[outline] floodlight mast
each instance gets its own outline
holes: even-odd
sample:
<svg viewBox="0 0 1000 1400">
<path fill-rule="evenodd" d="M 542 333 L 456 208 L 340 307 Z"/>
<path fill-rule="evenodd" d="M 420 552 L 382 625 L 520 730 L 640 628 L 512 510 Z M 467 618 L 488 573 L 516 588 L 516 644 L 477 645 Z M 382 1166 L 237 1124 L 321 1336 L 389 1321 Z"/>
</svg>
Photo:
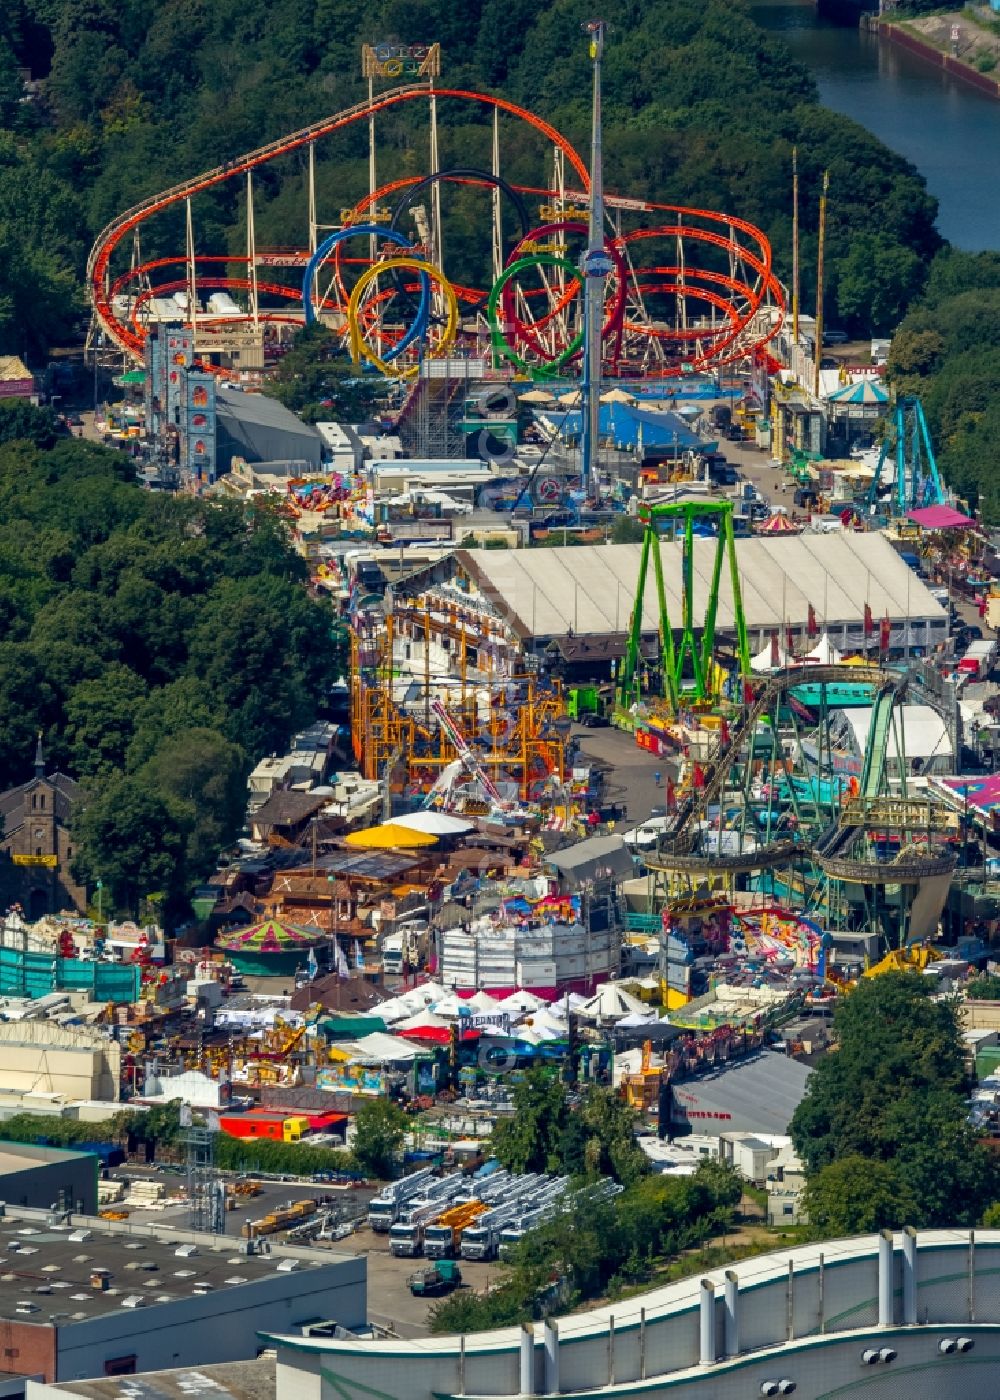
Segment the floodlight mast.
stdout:
<svg viewBox="0 0 1000 1400">
<path fill-rule="evenodd" d="M 582 391 L 583 403 L 581 483 L 585 499 L 598 501 L 600 493 L 597 464 L 600 394 L 602 366 L 602 334 L 604 291 L 611 263 L 605 252 L 603 184 L 601 74 L 605 38 L 610 26 L 602 18 L 583 22 L 582 30 L 590 36 L 590 55 L 593 67 L 592 127 L 588 240 L 587 251 L 583 259 L 584 289 L 584 346 Z"/>
</svg>

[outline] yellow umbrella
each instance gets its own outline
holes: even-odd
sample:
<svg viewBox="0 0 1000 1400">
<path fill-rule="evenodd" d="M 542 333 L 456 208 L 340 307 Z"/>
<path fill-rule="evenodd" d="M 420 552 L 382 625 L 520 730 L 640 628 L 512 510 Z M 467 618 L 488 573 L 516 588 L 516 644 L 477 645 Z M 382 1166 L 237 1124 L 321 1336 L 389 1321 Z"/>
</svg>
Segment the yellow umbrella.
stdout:
<svg viewBox="0 0 1000 1400">
<path fill-rule="evenodd" d="M 351 833 L 345 839 L 345 845 L 362 849 L 414 848 L 431 846 L 437 843 L 438 837 L 389 822 L 385 824 Z"/>
<path fill-rule="evenodd" d="M 558 401 L 563 404 L 570 405 L 579 405 L 582 401 L 582 393 L 578 390 L 573 390 L 560 396 Z"/>
<path fill-rule="evenodd" d="M 545 390 L 537 389 L 533 389 L 524 393 L 519 396 L 519 402 L 535 404 L 550 404 L 555 402 L 555 396 Z"/>
</svg>

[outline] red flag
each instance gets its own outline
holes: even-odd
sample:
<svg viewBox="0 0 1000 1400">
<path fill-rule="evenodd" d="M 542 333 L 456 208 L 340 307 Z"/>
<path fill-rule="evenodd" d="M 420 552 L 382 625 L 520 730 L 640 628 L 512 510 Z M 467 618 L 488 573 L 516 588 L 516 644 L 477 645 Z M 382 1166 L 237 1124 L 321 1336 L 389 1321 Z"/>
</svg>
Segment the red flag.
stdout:
<svg viewBox="0 0 1000 1400">
<path fill-rule="evenodd" d="M 811 602 L 808 606 L 807 623 L 807 635 L 814 638 L 818 633 L 818 628 L 815 610 Z"/>
<path fill-rule="evenodd" d="M 790 625 L 786 627 L 786 645 L 789 653 L 794 653 L 794 633 L 793 629 Z"/>
<path fill-rule="evenodd" d="M 703 788 L 705 784 L 705 776 L 704 771 L 699 764 L 695 764 L 693 772 L 693 786 L 697 789 Z"/>
<path fill-rule="evenodd" d="M 866 637 L 875 632 L 875 626 L 871 609 L 867 601 L 864 607 L 864 633 Z"/>
<path fill-rule="evenodd" d="M 771 633 L 771 664 L 773 668 L 777 668 L 780 663 L 780 650 L 779 635 L 776 630 Z"/>
<path fill-rule="evenodd" d="M 724 747 L 728 747 L 730 742 L 730 731 L 729 726 L 726 720 L 722 719 L 720 726 L 720 736 L 721 742 Z"/>
<path fill-rule="evenodd" d="M 891 622 L 887 613 L 880 623 L 880 650 L 884 652 L 889 649 L 891 638 Z"/>
<path fill-rule="evenodd" d="M 666 807 L 668 811 L 673 811 L 676 807 L 676 785 L 673 779 L 668 776 L 666 780 Z"/>
<path fill-rule="evenodd" d="M 743 700 L 745 705 L 752 705 L 754 701 L 754 693 L 752 685 L 748 680 L 744 679 L 743 686 Z"/>
</svg>

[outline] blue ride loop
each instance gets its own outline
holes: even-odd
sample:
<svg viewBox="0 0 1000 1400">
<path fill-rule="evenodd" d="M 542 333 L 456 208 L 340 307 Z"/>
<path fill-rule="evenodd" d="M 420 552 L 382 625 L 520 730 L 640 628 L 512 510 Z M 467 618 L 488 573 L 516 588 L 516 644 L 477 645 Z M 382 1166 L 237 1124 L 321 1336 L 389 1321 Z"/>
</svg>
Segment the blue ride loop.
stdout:
<svg viewBox="0 0 1000 1400">
<path fill-rule="evenodd" d="M 340 229 L 331 234 L 319 245 L 307 264 L 303 278 L 302 295 L 305 325 L 312 325 L 317 321 L 313 304 L 313 285 L 318 269 L 336 247 L 347 238 L 362 235 L 374 236 L 412 253 L 414 246 L 405 236 L 394 229 L 376 224 L 356 224 Z M 382 358 L 387 361 L 395 359 L 417 340 L 423 338 L 426 333 L 429 319 L 431 294 L 430 281 L 425 273 L 420 273 L 420 297 L 413 322 L 396 345 L 387 349 Z"/>
</svg>

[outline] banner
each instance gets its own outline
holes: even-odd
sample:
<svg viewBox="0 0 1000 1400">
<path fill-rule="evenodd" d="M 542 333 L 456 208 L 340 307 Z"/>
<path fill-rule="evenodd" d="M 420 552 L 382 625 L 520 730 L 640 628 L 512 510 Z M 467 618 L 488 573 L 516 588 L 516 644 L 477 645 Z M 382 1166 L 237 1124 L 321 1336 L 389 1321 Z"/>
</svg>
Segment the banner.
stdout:
<svg viewBox="0 0 1000 1400">
<path fill-rule="evenodd" d="M 14 854 L 12 860 L 15 865 L 24 866 L 55 868 L 58 864 L 58 857 L 54 855 L 26 855 Z"/>
</svg>

